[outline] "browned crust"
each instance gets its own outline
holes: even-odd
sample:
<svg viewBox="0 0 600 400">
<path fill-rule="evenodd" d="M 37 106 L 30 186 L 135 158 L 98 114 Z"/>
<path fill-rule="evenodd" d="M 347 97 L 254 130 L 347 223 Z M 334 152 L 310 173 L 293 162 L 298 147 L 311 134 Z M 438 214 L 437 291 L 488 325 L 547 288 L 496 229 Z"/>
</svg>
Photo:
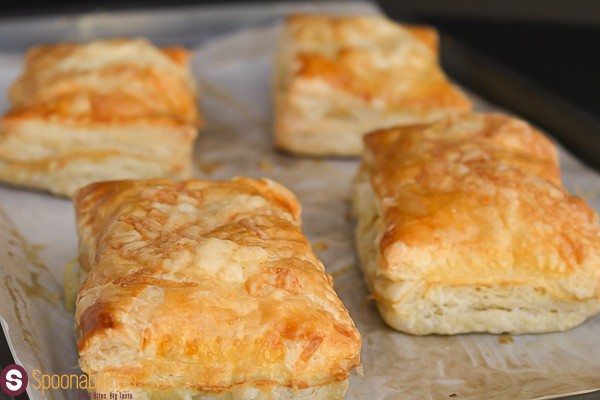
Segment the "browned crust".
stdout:
<svg viewBox="0 0 600 400">
<path fill-rule="evenodd" d="M 600 285 L 598 271 L 600 252 L 600 232 L 597 215 L 584 201 L 567 193 L 562 186 L 556 148 L 548 138 L 524 122 L 500 114 L 464 114 L 430 125 L 393 128 L 374 132 L 365 137 L 366 154 L 363 166 L 369 174 L 371 184 L 380 202 L 384 226 L 378 250 L 382 257 L 378 266 L 380 275 L 393 280 L 420 279 L 428 284 L 502 286 L 530 284 L 537 288 L 543 288 L 557 297 L 570 299 L 600 296 Z"/>
<path fill-rule="evenodd" d="M 102 375 L 135 388 L 186 387 L 211 392 L 225 391 L 244 383 L 260 385 L 264 382 L 298 388 L 317 386 L 346 379 L 350 371 L 359 365 L 360 337 L 347 312 L 333 291 L 330 280 L 299 229 L 300 205 L 288 190 L 272 181 L 238 178 L 219 182 L 197 180 L 175 182 L 164 180 L 99 182 L 79 190 L 75 197 L 81 254 L 90 272 L 79 293 L 76 316 L 79 333 L 78 345 L 82 369 L 94 379 Z M 104 351 L 120 347 L 122 356 L 104 359 Z M 167 382 L 160 378 L 177 370 L 177 378 Z M 187 260 L 185 267 L 178 267 L 174 260 Z M 144 354 L 144 358 L 128 359 L 139 351 Z M 132 362 L 142 366 L 132 369 L 127 366 Z M 93 369 L 99 363 L 108 365 L 101 369 Z M 141 314 L 144 326 L 135 321 Z"/>
</svg>

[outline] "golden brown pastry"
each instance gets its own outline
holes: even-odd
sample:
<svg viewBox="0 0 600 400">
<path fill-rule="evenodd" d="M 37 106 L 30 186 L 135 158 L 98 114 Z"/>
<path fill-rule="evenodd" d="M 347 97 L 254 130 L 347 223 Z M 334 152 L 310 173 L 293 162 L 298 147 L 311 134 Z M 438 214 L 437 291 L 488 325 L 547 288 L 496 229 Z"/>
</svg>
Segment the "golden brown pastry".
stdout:
<svg viewBox="0 0 600 400">
<path fill-rule="evenodd" d="M 437 32 L 432 28 L 415 26 L 402 26 L 380 16 L 352 16 L 292 15 L 285 22 L 278 52 L 274 77 L 275 137 L 277 147 L 296 153 L 319 155 L 358 155 L 363 150 L 362 135 L 372 130 L 392 126 L 431 122 L 452 114 L 470 109 L 471 104 L 465 95 L 449 82 L 439 65 Z"/>
<path fill-rule="evenodd" d="M 561 185 L 556 147 L 545 136 L 524 122 L 507 116 L 490 114 L 465 114 L 430 125 L 393 128 L 372 133 L 365 137 L 366 148 L 363 165 L 355 181 L 354 208 L 358 221 L 356 236 L 358 250 L 365 276 L 386 322 L 396 329 L 413 334 L 453 334 L 466 332 L 521 333 L 557 331 L 572 328 L 600 311 L 600 231 L 597 214 L 581 200 L 567 193 Z"/>
<path fill-rule="evenodd" d="M 300 230 L 300 205 L 288 190 L 272 181 L 238 178 L 231 181 L 216 182 L 195 180 L 178 183 L 164 180 L 99 182 L 80 189 L 75 199 L 80 247 L 80 264 L 89 273 L 77 296 L 76 317 L 80 366 L 93 382 L 113 382 L 135 395 L 135 399 L 342 399 L 346 390 L 349 372 L 359 366 L 360 336 L 348 314 L 332 287 L 332 281 Z"/>
<path fill-rule="evenodd" d="M 98 40 L 85 44 L 62 44 L 34 47 L 28 51 L 23 73 L 10 89 L 9 97 L 12 107 L 0 121 L 0 179 L 11 184 L 47 190 L 56 194 L 69 196 L 77 189 L 91 182 L 112 179 L 161 177 L 186 178 L 190 174 L 192 145 L 200 123 L 196 102 L 196 88 L 188 63 L 189 53 L 178 47 L 160 49 L 141 39 L 131 40 Z"/>
</svg>

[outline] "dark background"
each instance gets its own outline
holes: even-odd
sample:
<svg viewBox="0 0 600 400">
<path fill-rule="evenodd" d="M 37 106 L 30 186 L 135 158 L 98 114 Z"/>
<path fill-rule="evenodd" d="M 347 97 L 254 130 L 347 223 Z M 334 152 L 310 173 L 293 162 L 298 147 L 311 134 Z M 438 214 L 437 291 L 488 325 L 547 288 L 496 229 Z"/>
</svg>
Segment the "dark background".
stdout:
<svg viewBox="0 0 600 400">
<path fill-rule="evenodd" d="M 456 0 L 452 1 L 412 0 L 380 0 L 379 3 L 386 12 L 395 19 L 431 23 L 443 32 L 467 44 L 547 88 L 600 119 L 600 100 L 598 94 L 600 88 L 600 0 L 533 0 Z M 55 1 L 26 0 L 4 2 L 0 14 L 7 17 L 40 14 L 59 14 L 107 10 L 129 9 L 141 7 L 159 7 L 198 4 L 230 3 L 232 1 L 154 0 L 104 0 L 63 0 Z"/>
<path fill-rule="evenodd" d="M 431 24 L 441 32 L 442 42 L 441 60 L 445 71 L 455 81 L 495 104 L 529 121 L 548 133 L 581 160 L 600 171 L 600 103 L 598 93 L 600 89 L 600 0 L 378 0 L 379 5 L 393 19 L 405 22 Z M 209 1 L 195 0 L 62 0 L 51 2 L 37 0 L 9 1 L 4 2 L 0 11 L 0 25 L 3 17 L 13 20 L 19 17 L 46 15 L 62 16 L 71 14 L 134 9 L 159 9 L 163 7 L 182 7 L 194 5 L 217 6 L 234 2 L 218 0 Z M 252 1 L 239 0 L 235 3 L 253 3 L 258 9 L 261 3 L 274 3 L 268 0 Z"/>
</svg>

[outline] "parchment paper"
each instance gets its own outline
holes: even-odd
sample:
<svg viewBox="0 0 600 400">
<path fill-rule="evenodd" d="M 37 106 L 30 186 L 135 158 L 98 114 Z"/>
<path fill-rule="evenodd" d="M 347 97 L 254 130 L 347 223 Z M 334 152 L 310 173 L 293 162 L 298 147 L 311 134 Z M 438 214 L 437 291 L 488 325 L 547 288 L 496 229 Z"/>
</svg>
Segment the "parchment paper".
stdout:
<svg viewBox="0 0 600 400">
<path fill-rule="evenodd" d="M 195 51 L 194 71 L 200 84 L 202 108 L 208 123 L 198 142 L 195 157 L 198 177 L 225 179 L 238 175 L 272 178 L 285 184 L 297 194 L 303 206 L 304 230 L 335 281 L 335 287 L 363 336 L 363 376 L 353 375 L 347 399 L 493 399 L 522 399 L 545 398 L 600 389 L 600 318 L 596 317 L 568 332 L 542 335 L 506 336 L 475 334 L 444 337 L 440 336 L 416 337 L 396 332 L 383 323 L 365 288 L 356 260 L 353 243 L 353 223 L 349 217 L 350 183 L 358 164 L 356 160 L 327 160 L 295 157 L 275 151 L 272 146 L 270 127 L 271 113 L 269 80 L 277 27 L 264 27 L 238 33 L 211 41 Z M 17 360 L 29 371 L 35 367 L 47 373 L 76 373 L 77 369 L 71 318 L 59 301 L 63 267 L 76 256 L 76 239 L 72 207 L 69 201 L 34 192 L 0 186 L 0 204 L 22 234 L 18 233 L 0 212 L 0 254 L 1 270 L 0 313 L 6 322 L 3 326 Z M 600 209 L 600 176 L 561 149 L 562 168 L 567 187 Z M 0 56 L 0 94 L 20 69 L 20 58 Z M 41 393 L 32 389 L 30 383 L 29 394 L 32 399 L 64 398 L 59 391 Z M 478 109 L 495 109 L 477 98 Z M 31 280 L 36 275 L 38 286 Z"/>
</svg>

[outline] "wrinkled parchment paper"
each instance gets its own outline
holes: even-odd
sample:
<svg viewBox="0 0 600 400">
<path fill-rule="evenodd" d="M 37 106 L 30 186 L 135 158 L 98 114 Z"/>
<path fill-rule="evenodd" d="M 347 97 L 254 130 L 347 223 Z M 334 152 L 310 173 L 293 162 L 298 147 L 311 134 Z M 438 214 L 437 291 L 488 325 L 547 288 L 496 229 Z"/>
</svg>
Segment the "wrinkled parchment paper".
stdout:
<svg viewBox="0 0 600 400">
<path fill-rule="evenodd" d="M 347 399 L 500 399 L 522 399 L 545 398 L 600 389 L 600 316 L 568 332 L 542 335 L 506 336 L 480 334 L 416 337 L 396 332 L 384 325 L 366 289 L 357 265 L 353 243 L 353 223 L 349 217 L 350 184 L 358 164 L 356 160 L 326 160 L 295 157 L 276 152 L 271 145 L 270 69 L 277 32 L 277 27 L 261 27 L 213 40 L 195 51 L 194 71 L 201 87 L 202 109 L 208 123 L 198 142 L 195 156 L 197 177 L 226 179 L 236 175 L 273 178 L 295 191 L 303 206 L 304 230 L 335 281 L 335 287 L 363 336 L 363 376 L 352 376 Z M 4 212 L 0 212 L 0 258 L 1 268 L 0 312 L 4 320 L 3 326 L 16 359 L 29 370 L 37 368 L 47 373 L 78 373 L 71 319 L 60 301 L 63 267 L 77 255 L 73 213 L 70 202 L 36 192 L 0 187 L 0 203 Z M 585 167 L 563 150 L 560 158 L 567 187 L 600 209 L 600 175 Z M 19 72 L 19 58 L 0 57 L 0 92 L 4 94 L 9 81 Z M 43 395 L 29 385 L 31 399 L 63 398 L 64 394 L 54 390 Z M 495 108 L 477 99 L 479 110 Z M 6 219 L 6 214 L 13 221 L 20 235 Z"/>
</svg>

